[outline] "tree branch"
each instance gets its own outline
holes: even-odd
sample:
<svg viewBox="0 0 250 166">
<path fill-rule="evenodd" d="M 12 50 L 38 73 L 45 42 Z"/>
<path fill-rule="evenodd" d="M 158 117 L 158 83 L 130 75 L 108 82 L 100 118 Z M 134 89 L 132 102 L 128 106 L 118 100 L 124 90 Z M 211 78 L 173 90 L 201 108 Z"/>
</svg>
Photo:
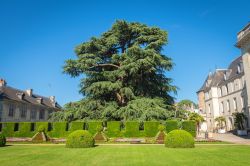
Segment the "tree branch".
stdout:
<svg viewBox="0 0 250 166">
<path fill-rule="evenodd" d="M 97 64 L 93 66 L 90 68 L 97 67 L 103 67 L 110 66 L 118 68 L 120 68 L 120 66 L 113 64 Z"/>
</svg>

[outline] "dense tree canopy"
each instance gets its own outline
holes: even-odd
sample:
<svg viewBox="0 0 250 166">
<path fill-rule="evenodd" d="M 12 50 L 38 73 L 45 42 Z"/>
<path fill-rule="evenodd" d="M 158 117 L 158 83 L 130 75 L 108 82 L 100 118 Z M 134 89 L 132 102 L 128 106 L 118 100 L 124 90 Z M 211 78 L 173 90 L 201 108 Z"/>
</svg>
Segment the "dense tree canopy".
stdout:
<svg viewBox="0 0 250 166">
<path fill-rule="evenodd" d="M 86 97 L 81 101 L 66 105 L 67 113 L 59 113 L 53 116 L 54 119 L 70 118 L 77 119 L 82 119 L 86 118 L 95 119 L 114 119 L 118 120 L 123 119 L 139 119 L 143 120 L 160 119 L 166 119 L 171 114 L 170 109 L 173 102 L 173 98 L 169 92 L 176 92 L 176 87 L 171 85 L 172 79 L 167 77 L 166 72 L 172 69 L 173 65 L 172 60 L 162 53 L 163 47 L 167 42 L 167 32 L 156 27 L 149 27 L 143 24 L 135 22 L 128 22 L 121 20 L 114 23 L 110 30 L 104 33 L 99 37 L 93 37 L 88 41 L 77 46 L 75 50 L 77 58 L 67 60 L 63 71 L 73 77 L 83 76 L 80 86 L 80 92 Z"/>
</svg>

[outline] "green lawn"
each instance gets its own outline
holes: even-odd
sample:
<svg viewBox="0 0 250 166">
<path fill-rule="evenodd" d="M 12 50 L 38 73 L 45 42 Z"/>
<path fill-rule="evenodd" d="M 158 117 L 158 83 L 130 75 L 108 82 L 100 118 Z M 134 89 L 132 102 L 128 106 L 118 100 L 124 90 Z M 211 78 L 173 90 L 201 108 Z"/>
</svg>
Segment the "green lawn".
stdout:
<svg viewBox="0 0 250 166">
<path fill-rule="evenodd" d="M 250 161 L 250 146 L 227 145 L 223 146 L 213 145 L 206 146 L 200 145 L 193 149 L 170 149 L 166 148 L 162 145 L 112 145 L 98 146 L 94 148 L 86 149 L 68 149 L 61 145 L 13 145 L 0 148 L 0 165 L 6 166 L 19 165 L 25 165 L 23 166 L 32 165 L 37 166 L 42 165 L 51 166 L 96 165 L 155 165 L 184 166 L 193 165 L 202 166 L 206 165 L 210 166 L 239 165 L 249 165 Z"/>
</svg>

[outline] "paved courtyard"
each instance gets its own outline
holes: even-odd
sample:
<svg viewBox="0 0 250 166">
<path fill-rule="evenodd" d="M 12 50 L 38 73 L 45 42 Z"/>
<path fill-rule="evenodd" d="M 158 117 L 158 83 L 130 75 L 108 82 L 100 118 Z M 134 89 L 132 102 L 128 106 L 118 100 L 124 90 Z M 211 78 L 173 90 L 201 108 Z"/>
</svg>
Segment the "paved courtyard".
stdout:
<svg viewBox="0 0 250 166">
<path fill-rule="evenodd" d="M 250 145 L 250 136 L 242 137 L 240 137 L 231 133 L 222 134 L 214 133 L 213 136 L 214 139 L 227 142 L 231 142 L 237 144 L 241 144 Z"/>
</svg>

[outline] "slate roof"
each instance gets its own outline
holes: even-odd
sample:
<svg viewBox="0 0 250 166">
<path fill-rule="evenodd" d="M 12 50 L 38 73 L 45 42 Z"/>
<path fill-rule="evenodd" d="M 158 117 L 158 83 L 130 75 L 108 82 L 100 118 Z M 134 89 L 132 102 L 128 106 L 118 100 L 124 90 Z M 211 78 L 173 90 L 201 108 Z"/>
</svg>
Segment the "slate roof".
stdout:
<svg viewBox="0 0 250 166">
<path fill-rule="evenodd" d="M 242 65 L 242 56 L 241 56 L 237 58 L 229 65 L 228 69 L 217 69 L 214 73 L 210 73 L 208 77 L 206 79 L 202 86 L 198 91 L 197 93 L 201 91 L 207 91 L 212 87 L 221 86 L 226 84 L 231 80 L 242 76 L 244 73 L 243 66 L 242 69 L 243 71 L 240 73 L 238 73 L 238 65 Z M 226 80 L 224 76 L 224 75 L 226 75 Z"/>
<path fill-rule="evenodd" d="M 50 98 L 42 96 L 36 94 L 32 94 L 32 96 L 29 96 L 26 91 L 19 90 L 9 86 L 0 86 L 0 99 L 8 98 L 6 99 L 14 100 L 20 102 L 29 103 L 31 104 L 43 106 L 55 109 L 61 109 L 61 107 L 56 101 L 55 104 L 52 102 L 51 102 Z M 19 93 L 23 93 L 23 99 L 20 99 L 17 94 L 21 94 Z M 40 103 L 36 100 L 40 98 L 42 99 L 42 102 Z"/>
</svg>

